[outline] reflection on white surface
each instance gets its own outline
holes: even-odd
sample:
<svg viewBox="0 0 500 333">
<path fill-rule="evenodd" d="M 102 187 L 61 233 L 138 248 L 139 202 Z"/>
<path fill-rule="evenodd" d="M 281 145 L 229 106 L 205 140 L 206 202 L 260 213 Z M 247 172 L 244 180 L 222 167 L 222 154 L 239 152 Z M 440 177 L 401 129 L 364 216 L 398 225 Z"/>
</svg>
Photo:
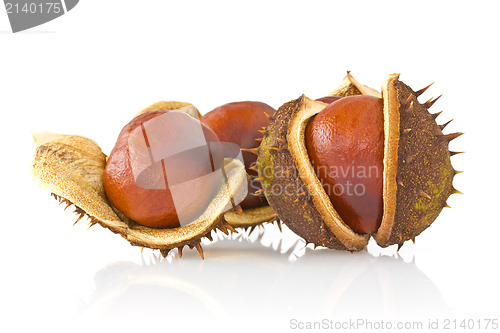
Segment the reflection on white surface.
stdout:
<svg viewBox="0 0 500 333">
<path fill-rule="evenodd" d="M 303 242 L 288 230 L 284 230 L 283 236 L 277 244 L 266 240 L 276 238 L 272 229 L 260 234 L 238 236 L 204 245 L 206 261 L 198 258 L 194 251 L 186 251 L 180 260 L 175 252 L 163 260 L 153 254 L 144 256 L 144 263 L 118 262 L 105 267 L 95 274 L 95 290 L 80 311 L 83 318 L 142 320 L 178 321 L 195 313 L 197 320 L 225 323 L 230 319 L 235 322 L 256 318 L 261 321 L 279 323 L 285 329 L 290 318 L 309 320 L 325 318 L 354 318 L 370 316 L 382 317 L 394 316 L 439 314 L 447 309 L 437 287 L 415 266 L 414 262 L 407 263 L 397 256 L 376 256 L 366 251 L 354 254 L 322 249 L 304 248 Z"/>
</svg>

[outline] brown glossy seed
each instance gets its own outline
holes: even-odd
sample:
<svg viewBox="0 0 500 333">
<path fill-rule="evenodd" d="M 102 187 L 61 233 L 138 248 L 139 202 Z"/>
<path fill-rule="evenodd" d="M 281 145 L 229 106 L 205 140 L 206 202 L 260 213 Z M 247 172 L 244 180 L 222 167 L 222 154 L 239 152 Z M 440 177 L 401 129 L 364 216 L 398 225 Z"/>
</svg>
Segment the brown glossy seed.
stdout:
<svg viewBox="0 0 500 333">
<path fill-rule="evenodd" d="M 359 95 L 346 97 L 329 105 L 314 117 L 307 127 L 305 135 L 306 145 L 308 153 L 317 175 L 331 200 L 334 207 L 342 218 L 356 233 L 373 233 L 379 228 L 382 217 L 383 208 L 382 201 L 382 176 L 384 147 L 383 118 L 383 102 L 381 98 L 370 96 Z"/>
<path fill-rule="evenodd" d="M 244 149 L 250 149 L 257 148 L 261 142 L 257 141 L 262 138 L 265 131 L 263 128 L 269 126 L 269 118 L 274 114 L 275 109 L 265 103 L 250 101 L 228 103 L 218 107 L 201 117 L 201 122 L 213 130 L 221 142 L 228 142 L 233 143 Z M 253 180 L 248 184 L 248 195 L 241 203 L 241 207 L 245 209 L 259 207 L 266 204 L 264 196 L 256 196 L 255 192 L 261 189 L 261 185 L 259 181 Z M 243 160 L 248 174 L 253 178 L 257 177 L 257 171 L 253 169 L 257 158 L 256 154 L 246 151 L 242 151 Z"/>
<path fill-rule="evenodd" d="M 205 176 L 221 168 L 224 162 L 222 148 L 214 132 L 194 118 L 180 111 L 150 111 L 135 118 L 123 128 L 111 153 L 107 162 L 103 177 L 105 191 L 112 204 L 121 212 L 131 219 L 145 226 L 157 228 L 171 228 L 178 227 L 200 216 L 220 187 L 216 179 Z M 164 150 L 171 147 L 170 151 L 179 150 L 175 155 L 166 156 Z M 206 140 L 207 146 L 199 146 L 199 140 Z M 169 118 L 168 123 L 161 121 L 168 114 Z M 199 147 L 191 149 L 180 149 L 184 147 Z"/>
</svg>

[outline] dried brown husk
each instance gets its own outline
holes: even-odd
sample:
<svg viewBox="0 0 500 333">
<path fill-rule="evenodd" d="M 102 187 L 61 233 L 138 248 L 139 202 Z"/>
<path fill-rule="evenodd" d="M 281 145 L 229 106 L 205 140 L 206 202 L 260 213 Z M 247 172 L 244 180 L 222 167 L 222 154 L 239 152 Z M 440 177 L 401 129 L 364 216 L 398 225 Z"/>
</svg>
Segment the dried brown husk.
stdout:
<svg viewBox="0 0 500 333">
<path fill-rule="evenodd" d="M 415 92 L 398 80 L 399 75 L 393 73 L 383 82 L 382 92 L 384 103 L 384 131 L 385 137 L 383 198 L 384 210 L 381 226 L 373 236 L 380 246 L 402 243 L 407 240 L 413 239 L 432 223 L 446 204 L 446 200 L 455 190 L 452 183 L 456 171 L 451 166 L 448 142 L 458 134 L 443 135 L 433 116 L 427 110 L 434 101 L 421 104 L 415 98 L 422 92 Z M 267 200 L 283 222 L 309 243 L 336 249 L 354 251 L 364 249 L 371 235 L 356 233 L 344 222 L 336 211 L 315 173 L 308 156 L 305 144 L 305 130 L 310 120 L 327 105 L 302 96 L 298 99 L 285 104 L 276 112 L 260 146 L 257 164 L 262 178 L 262 184 Z M 339 96 L 366 94 L 381 97 L 380 93 L 359 83 L 348 73 L 341 85 L 329 94 Z M 275 192 L 274 188 L 289 188 L 287 195 Z M 405 124 L 404 129 L 400 129 L 400 124 Z"/>
<path fill-rule="evenodd" d="M 90 219 L 91 225 L 99 224 L 115 233 L 119 234 L 133 245 L 160 250 L 165 257 L 171 249 L 177 248 L 182 256 L 182 248 L 187 245 L 191 248 L 196 247 L 203 258 L 203 254 L 200 242 L 201 238 L 206 237 L 211 240 L 211 232 L 218 229 L 227 234 L 235 229 L 223 219 L 227 205 L 231 205 L 233 194 L 240 192 L 246 185 L 246 174 L 243 163 L 233 159 L 226 159 L 224 168 L 227 176 L 227 185 L 221 187 L 220 191 L 201 216 L 185 226 L 169 229 L 158 229 L 145 227 L 129 219 L 114 208 L 108 200 L 105 193 L 102 179 L 107 157 L 95 141 L 81 136 L 71 135 L 63 135 L 46 132 L 34 133 L 36 149 L 32 166 L 33 179 L 39 186 L 48 190 L 60 201 L 75 206 L 75 212 L 80 215 L 79 220 L 85 215 Z"/>
</svg>

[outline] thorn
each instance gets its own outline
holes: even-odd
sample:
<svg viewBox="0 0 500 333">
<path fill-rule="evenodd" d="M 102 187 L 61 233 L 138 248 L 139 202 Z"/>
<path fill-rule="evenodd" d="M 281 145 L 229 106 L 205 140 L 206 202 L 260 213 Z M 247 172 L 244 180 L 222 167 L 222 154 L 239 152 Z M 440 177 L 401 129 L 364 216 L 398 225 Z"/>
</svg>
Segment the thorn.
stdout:
<svg viewBox="0 0 500 333">
<path fill-rule="evenodd" d="M 286 140 L 282 139 L 283 138 L 278 138 L 277 140 L 283 143 L 286 143 Z"/>
<path fill-rule="evenodd" d="M 409 105 L 410 102 L 414 99 L 415 99 L 415 96 L 412 94 L 410 94 L 406 100 L 405 103 L 405 105 Z"/>
<path fill-rule="evenodd" d="M 179 258 L 182 258 L 182 252 L 183 246 L 179 246 L 181 247 L 177 247 L 178 251 Z"/>
<path fill-rule="evenodd" d="M 455 155 L 464 153 L 465 152 L 461 152 L 449 151 L 450 155 L 450 157 Z"/>
<path fill-rule="evenodd" d="M 281 172 L 284 174 L 293 174 L 293 170 L 288 170 L 286 171 Z"/>
<path fill-rule="evenodd" d="M 265 177 L 257 177 L 253 179 L 256 180 L 260 181 L 265 180 Z"/>
<path fill-rule="evenodd" d="M 255 229 L 257 227 L 255 225 L 251 227 L 250 226 L 250 230 L 248 236 L 250 236 Z"/>
<path fill-rule="evenodd" d="M 421 222 L 425 223 L 425 225 L 429 225 L 429 222 L 428 221 L 424 216 L 421 220 Z"/>
<path fill-rule="evenodd" d="M 412 241 L 415 245 L 415 236 L 411 238 Z"/>
<path fill-rule="evenodd" d="M 305 208 L 308 204 L 306 201 L 302 207 L 303 208 Z"/>
<path fill-rule="evenodd" d="M 282 228 L 281 223 L 278 219 L 276 222 L 276 223 L 280 231 L 281 232 L 282 232 Z"/>
<path fill-rule="evenodd" d="M 249 169 L 256 170 L 257 169 L 256 165 L 253 165 L 248 168 Z"/>
<path fill-rule="evenodd" d="M 71 207 L 72 203 L 68 201 L 65 208 L 63 209 L 66 210 L 70 205 Z"/>
<path fill-rule="evenodd" d="M 238 232 L 234 229 L 234 227 L 228 223 L 224 223 L 226 224 L 224 226 L 232 232 L 234 233 Z"/>
<path fill-rule="evenodd" d="M 425 87 L 415 92 L 415 95 L 418 97 L 422 94 L 430 87 L 434 84 L 434 82 Z"/>
<path fill-rule="evenodd" d="M 254 192 L 255 194 L 259 194 L 265 192 L 265 190 L 264 189 L 260 189 Z"/>
<path fill-rule="evenodd" d="M 97 223 L 95 222 L 90 222 L 88 229 L 89 229 L 95 225 Z"/>
<path fill-rule="evenodd" d="M 212 243 L 213 239 L 211 235 L 211 232 L 209 232 L 205 237 L 208 239 L 209 239 Z"/>
<path fill-rule="evenodd" d="M 263 138 L 256 138 L 255 141 L 261 142 Z"/>
<path fill-rule="evenodd" d="M 281 149 L 277 147 L 271 146 L 262 145 L 261 148 L 268 149 L 276 150 L 277 151 L 281 151 Z"/>
<path fill-rule="evenodd" d="M 441 95 L 437 97 L 438 98 L 432 99 L 432 98 L 428 100 L 428 101 L 423 104 L 425 108 L 426 107 L 428 109 L 438 100 L 443 96 Z"/>
<path fill-rule="evenodd" d="M 434 120 L 443 112 L 441 111 L 433 114 L 431 114 L 431 115 Z"/>
<path fill-rule="evenodd" d="M 229 232 L 225 226 L 221 224 L 221 225 L 218 226 L 218 229 L 222 231 L 226 236 L 229 235 Z"/>
<path fill-rule="evenodd" d="M 419 189 L 417 193 L 420 196 L 424 197 L 428 199 L 431 199 L 431 197 L 421 189 Z"/>
<path fill-rule="evenodd" d="M 448 205 L 446 201 L 443 207 L 444 208 L 450 208 L 452 207 Z"/>
<path fill-rule="evenodd" d="M 401 243 L 397 245 L 399 246 L 398 247 L 397 252 L 399 252 L 399 251 L 402 247 L 404 244 L 405 243 Z"/>
<path fill-rule="evenodd" d="M 164 259 L 165 258 L 168 256 L 168 255 L 171 249 L 161 249 L 160 252 Z"/>
<path fill-rule="evenodd" d="M 297 195 L 301 196 L 306 194 L 306 192 L 304 191 L 300 193 Z"/>
<path fill-rule="evenodd" d="M 204 260 L 204 255 L 203 250 L 200 244 L 201 243 L 197 243 L 195 246 L 198 251 L 198 252 L 203 260 Z"/>
<path fill-rule="evenodd" d="M 414 101 L 411 101 L 407 109 L 407 112 L 412 112 L 414 108 Z"/>
<path fill-rule="evenodd" d="M 243 211 L 242 207 L 240 205 L 236 205 L 235 207 L 236 211 L 238 211 L 240 213 L 244 212 Z"/>
<path fill-rule="evenodd" d="M 73 226 L 77 224 L 85 215 L 86 214 L 80 214 L 80 215 L 77 219 L 73 224 Z"/>
<path fill-rule="evenodd" d="M 442 142 L 445 142 L 449 143 L 451 141 L 464 134 L 465 133 L 459 132 L 454 132 L 456 133 L 452 133 L 444 135 L 445 134 L 441 135 L 438 136 L 438 140 Z"/>
<path fill-rule="evenodd" d="M 454 188 L 452 188 L 452 192 L 453 190 L 452 194 L 462 194 L 463 196 L 463 193 L 458 190 Z"/>
<path fill-rule="evenodd" d="M 404 185 L 402 181 L 400 180 L 398 180 L 398 184 L 403 187 L 404 187 Z"/>
<path fill-rule="evenodd" d="M 292 202 L 296 202 L 295 203 L 299 201 L 298 197 L 297 199 L 296 199 Z"/>
<path fill-rule="evenodd" d="M 258 155 L 259 148 L 252 148 L 250 149 L 242 148 L 239 150 L 246 152 L 252 153 Z"/>
<path fill-rule="evenodd" d="M 267 112 L 263 112 L 266 117 L 269 118 L 271 117 Z"/>
<path fill-rule="evenodd" d="M 454 170 L 455 175 L 458 174 L 465 172 L 463 171 Z"/>
<path fill-rule="evenodd" d="M 447 122 L 441 125 L 438 125 L 441 131 L 450 123 L 452 123 L 450 122 L 454 119 L 452 119 Z"/>
<path fill-rule="evenodd" d="M 409 128 L 408 129 L 404 129 L 404 131 L 403 132 L 407 134 L 408 133 L 412 130 Z"/>
<path fill-rule="evenodd" d="M 265 135 L 267 131 L 264 129 L 260 130 L 257 131 L 260 132 L 260 133 Z"/>
</svg>

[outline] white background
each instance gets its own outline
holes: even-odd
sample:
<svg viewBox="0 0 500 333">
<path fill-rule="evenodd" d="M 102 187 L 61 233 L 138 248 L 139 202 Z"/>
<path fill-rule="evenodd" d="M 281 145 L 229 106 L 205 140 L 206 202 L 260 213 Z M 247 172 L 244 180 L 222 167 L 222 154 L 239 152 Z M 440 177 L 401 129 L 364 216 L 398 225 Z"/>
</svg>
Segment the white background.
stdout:
<svg viewBox="0 0 500 333">
<path fill-rule="evenodd" d="M 65 16 L 25 32 L 12 35 L 6 14 L 0 13 L 0 68 L 1 152 L 0 331 L 8 332 L 88 330 L 141 331 L 155 327 L 158 332 L 197 328 L 212 331 L 293 331 L 290 320 L 302 321 L 370 319 L 374 321 L 422 321 L 426 329 L 429 320 L 500 319 L 498 239 L 499 232 L 498 127 L 499 116 L 498 87 L 500 53 L 498 48 L 499 12 L 497 2 L 315 1 L 249 1 L 82 1 Z M 303 93 L 312 98 L 322 97 L 337 85 L 349 69 L 358 80 L 377 89 L 386 75 L 398 71 L 402 80 L 416 89 L 435 82 L 421 100 L 443 94 L 432 110 L 445 112 L 438 118 L 440 123 L 455 118 L 445 131 L 467 133 L 451 143 L 451 150 L 467 151 L 452 160 L 456 169 L 466 171 L 455 178 L 455 186 L 465 194 L 450 197 L 451 209 L 445 209 L 433 225 L 412 244 L 405 244 L 398 254 L 393 246 L 383 250 L 371 243 L 367 251 L 353 254 L 326 250 L 304 249 L 304 244 L 287 229 L 281 234 L 271 225 L 259 239 L 257 233 L 204 246 L 206 260 L 200 260 L 196 252 L 187 250 L 180 261 L 176 254 L 160 261 L 159 254 L 130 246 L 125 240 L 97 226 L 89 230 L 85 221 L 73 227 L 74 215 L 58 206 L 48 193 L 33 186 L 29 171 L 34 150 L 30 130 L 36 129 L 87 136 L 99 142 L 105 154 L 110 151 L 120 130 L 138 110 L 160 100 L 190 101 L 204 113 L 227 102 L 246 100 L 264 101 L 276 108 Z"/>
</svg>

